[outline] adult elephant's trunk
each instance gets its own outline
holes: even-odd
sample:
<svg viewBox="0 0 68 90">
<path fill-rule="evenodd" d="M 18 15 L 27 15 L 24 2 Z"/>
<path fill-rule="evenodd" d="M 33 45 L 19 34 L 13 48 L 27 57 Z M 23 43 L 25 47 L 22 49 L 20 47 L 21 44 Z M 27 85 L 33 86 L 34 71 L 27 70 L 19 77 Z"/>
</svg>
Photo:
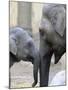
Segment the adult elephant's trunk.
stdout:
<svg viewBox="0 0 68 90">
<path fill-rule="evenodd" d="M 40 36 L 40 58 L 41 56 L 40 65 L 40 87 L 43 87 L 48 86 L 49 76 L 49 72 L 51 60 L 51 57 L 53 53 L 52 47 L 51 49 L 47 42 L 44 41 L 41 35 Z"/>
<path fill-rule="evenodd" d="M 49 76 L 49 72 L 51 60 L 52 52 L 51 53 L 49 52 L 44 56 L 46 57 L 41 57 L 40 70 L 40 87 L 43 87 L 48 86 Z"/>
</svg>

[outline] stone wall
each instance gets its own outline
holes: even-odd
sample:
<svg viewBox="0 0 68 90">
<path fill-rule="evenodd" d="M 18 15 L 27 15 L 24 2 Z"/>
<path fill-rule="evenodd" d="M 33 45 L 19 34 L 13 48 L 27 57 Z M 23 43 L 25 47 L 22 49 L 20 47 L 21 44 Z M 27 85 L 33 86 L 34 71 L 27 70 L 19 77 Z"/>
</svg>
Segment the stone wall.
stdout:
<svg viewBox="0 0 68 90">
<path fill-rule="evenodd" d="M 17 6 L 18 8 L 18 3 L 16 2 L 9 2 L 9 26 L 12 27 L 16 26 L 17 24 L 18 15 L 18 11 Z"/>
<path fill-rule="evenodd" d="M 30 32 L 32 28 L 31 23 L 32 23 L 31 18 L 32 14 L 31 16 L 32 3 L 28 2 L 20 2 L 19 0 L 18 5 L 18 26 L 23 27 L 27 29 L 30 29 Z"/>
</svg>

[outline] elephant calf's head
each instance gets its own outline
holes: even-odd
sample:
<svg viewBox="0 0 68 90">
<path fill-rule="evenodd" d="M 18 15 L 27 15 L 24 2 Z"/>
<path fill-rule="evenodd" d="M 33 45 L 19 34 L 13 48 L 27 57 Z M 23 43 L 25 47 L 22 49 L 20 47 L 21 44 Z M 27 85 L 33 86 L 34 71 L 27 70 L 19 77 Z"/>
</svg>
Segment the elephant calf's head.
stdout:
<svg viewBox="0 0 68 90">
<path fill-rule="evenodd" d="M 11 30 L 10 31 L 9 35 L 10 33 L 9 37 L 10 35 L 9 40 L 10 38 L 9 42 L 10 52 L 11 52 L 13 57 L 10 58 L 13 58 L 9 60 L 11 60 L 14 59 L 12 60 L 17 59 L 14 61 L 18 60 L 21 61 L 19 60 L 29 61 L 33 63 L 33 67 L 34 77 L 34 82 L 32 86 L 34 87 L 37 83 L 38 68 L 39 66 L 39 55 L 38 51 L 35 46 L 34 43 L 33 39 L 32 38 L 24 29 L 17 27 L 16 27 Z"/>
</svg>

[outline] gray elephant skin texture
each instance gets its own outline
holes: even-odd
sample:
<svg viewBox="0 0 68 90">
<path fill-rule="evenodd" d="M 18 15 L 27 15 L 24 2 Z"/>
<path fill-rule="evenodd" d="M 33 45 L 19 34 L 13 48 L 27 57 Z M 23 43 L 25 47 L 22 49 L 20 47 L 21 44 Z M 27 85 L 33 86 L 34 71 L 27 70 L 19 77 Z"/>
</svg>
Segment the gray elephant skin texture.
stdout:
<svg viewBox="0 0 68 90">
<path fill-rule="evenodd" d="M 57 64 L 61 57 L 66 51 L 66 5 L 64 4 L 45 4 L 43 7 L 42 12 L 42 16 L 39 29 L 40 37 L 40 55 L 41 59 L 40 68 L 40 86 L 43 87 L 48 86 L 49 74 L 50 64 L 52 55 L 54 52 L 55 58 L 55 64 Z"/>
<path fill-rule="evenodd" d="M 28 61 L 32 62 L 33 66 L 33 73 L 34 77 L 33 75 L 34 79 L 34 83 L 32 85 L 33 88 L 37 83 L 38 72 L 39 62 L 39 53 L 37 49 L 34 44 L 34 42 L 32 38 L 28 33 L 26 33 L 28 32 L 23 29 L 19 27 L 15 27 L 11 29 L 10 28 L 9 35 L 9 45 L 10 51 L 9 49 L 10 57 L 10 68 L 15 62 L 19 62 L 21 60 Z"/>
</svg>

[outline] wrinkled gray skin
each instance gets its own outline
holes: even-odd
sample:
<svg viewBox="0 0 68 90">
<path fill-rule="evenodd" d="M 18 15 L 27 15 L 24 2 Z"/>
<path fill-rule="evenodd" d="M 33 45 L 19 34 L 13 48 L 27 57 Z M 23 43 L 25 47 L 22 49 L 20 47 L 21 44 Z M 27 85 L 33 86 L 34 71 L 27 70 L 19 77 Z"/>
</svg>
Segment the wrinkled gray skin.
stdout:
<svg viewBox="0 0 68 90">
<path fill-rule="evenodd" d="M 62 4 L 45 4 L 43 8 L 41 21 L 39 29 L 40 35 L 40 54 L 41 58 L 40 69 L 40 85 L 41 87 L 48 86 L 49 75 L 49 71 L 51 59 L 52 54 L 54 53 L 55 55 L 55 64 L 58 63 L 58 62 L 61 57 L 66 51 L 66 6 Z"/>
<path fill-rule="evenodd" d="M 37 83 L 38 72 L 39 62 L 39 54 L 37 49 L 34 44 L 34 42 L 31 36 L 29 36 L 29 34 L 23 29 L 18 27 L 14 27 L 16 28 L 11 29 L 9 33 L 9 40 L 10 54 L 10 68 L 15 62 L 19 62 L 21 60 L 28 61 L 32 62 L 33 66 L 33 71 L 34 79 L 34 83 L 32 85 L 33 88 Z"/>
</svg>

